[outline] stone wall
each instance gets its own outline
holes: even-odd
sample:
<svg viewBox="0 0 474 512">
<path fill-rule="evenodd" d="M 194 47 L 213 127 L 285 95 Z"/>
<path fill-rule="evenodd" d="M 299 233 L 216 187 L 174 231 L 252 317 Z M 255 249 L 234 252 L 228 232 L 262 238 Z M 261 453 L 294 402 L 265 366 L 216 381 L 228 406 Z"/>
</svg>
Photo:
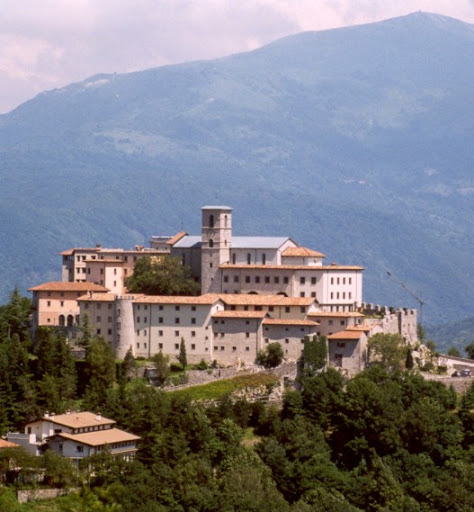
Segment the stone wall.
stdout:
<svg viewBox="0 0 474 512">
<path fill-rule="evenodd" d="M 17 491 L 17 499 L 20 504 L 26 503 L 30 501 L 44 500 L 49 499 L 53 499 L 59 496 L 65 495 L 75 491 L 77 489 L 38 489 L 34 490 L 21 490 Z"/>
<path fill-rule="evenodd" d="M 367 303 L 363 303 L 360 310 L 366 317 L 365 322 L 380 325 L 384 334 L 400 334 L 408 345 L 415 345 L 418 343 L 417 326 L 417 309 L 401 308 L 397 309 L 384 306 Z"/>
</svg>

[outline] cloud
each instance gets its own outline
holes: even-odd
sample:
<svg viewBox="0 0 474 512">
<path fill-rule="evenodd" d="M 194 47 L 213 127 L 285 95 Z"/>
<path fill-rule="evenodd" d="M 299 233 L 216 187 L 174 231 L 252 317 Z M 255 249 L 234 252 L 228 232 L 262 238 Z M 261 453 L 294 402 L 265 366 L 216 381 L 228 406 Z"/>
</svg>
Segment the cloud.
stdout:
<svg viewBox="0 0 474 512">
<path fill-rule="evenodd" d="M 474 9 L 472 0 L 420 0 L 240 0 L 121 0 L 43 0 L 39 3 L 28 0 L 17 0 L 3 6 L 0 30 L 0 42 L 2 49 L 0 56 L 0 112 L 5 111 L 41 91 L 84 79 L 96 73 L 127 72 L 168 64 L 200 59 L 208 59 L 253 49 L 283 36 L 305 30 L 317 30 L 353 24 L 370 22 L 401 15 L 417 10 L 436 12 L 474 22 Z"/>
</svg>

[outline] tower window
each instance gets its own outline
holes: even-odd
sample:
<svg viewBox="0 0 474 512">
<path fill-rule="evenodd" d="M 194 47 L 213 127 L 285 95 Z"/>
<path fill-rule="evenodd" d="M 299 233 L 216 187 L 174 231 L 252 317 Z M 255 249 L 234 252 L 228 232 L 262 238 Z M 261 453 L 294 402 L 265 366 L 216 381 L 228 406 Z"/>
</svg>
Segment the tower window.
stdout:
<svg viewBox="0 0 474 512">
<path fill-rule="evenodd" d="M 214 245 L 214 243 L 212 239 L 210 239 L 209 242 L 209 247 L 213 247 Z"/>
<path fill-rule="evenodd" d="M 215 223 L 214 220 L 214 215 L 211 214 L 209 217 L 209 227 L 213 228 Z"/>
</svg>

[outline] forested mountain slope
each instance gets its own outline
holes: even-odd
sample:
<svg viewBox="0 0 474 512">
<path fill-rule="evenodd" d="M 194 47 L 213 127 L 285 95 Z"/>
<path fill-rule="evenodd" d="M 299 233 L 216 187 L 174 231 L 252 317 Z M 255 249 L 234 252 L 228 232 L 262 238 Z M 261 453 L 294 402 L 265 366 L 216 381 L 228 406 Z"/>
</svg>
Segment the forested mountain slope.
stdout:
<svg viewBox="0 0 474 512">
<path fill-rule="evenodd" d="M 426 301 L 425 318 L 429 323 L 460 319 L 472 312 L 474 227 L 473 196 L 474 40 L 473 26 L 442 16 L 418 13 L 374 24 L 320 32 L 308 32 L 284 38 L 255 51 L 215 60 L 163 67 L 130 74 L 97 76 L 61 89 L 43 93 L 0 118 L 0 246 L 1 296 L 4 300 L 15 283 L 24 288 L 42 281 L 59 278 L 59 251 L 72 246 L 104 245 L 129 247 L 147 241 L 151 234 L 172 234 L 181 229 L 199 233 L 200 207 L 205 204 L 227 204 L 233 207 L 235 234 L 289 235 L 301 244 L 326 253 L 329 261 L 366 265 L 365 300 L 393 305 L 417 306 L 417 302 L 385 273 L 389 270 Z"/>
</svg>

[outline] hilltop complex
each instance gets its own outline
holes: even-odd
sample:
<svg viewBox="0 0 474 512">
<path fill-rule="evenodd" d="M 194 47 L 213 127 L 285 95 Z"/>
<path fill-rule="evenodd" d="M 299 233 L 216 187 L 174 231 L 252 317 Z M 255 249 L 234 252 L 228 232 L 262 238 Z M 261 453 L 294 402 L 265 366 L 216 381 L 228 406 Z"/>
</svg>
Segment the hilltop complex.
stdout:
<svg viewBox="0 0 474 512">
<path fill-rule="evenodd" d="M 232 236 L 232 209 L 225 206 L 204 206 L 202 210 L 201 235 L 192 236 L 183 231 L 173 236 L 153 236 L 148 249 L 138 245 L 134 250 L 96 248 L 73 248 L 62 253 L 62 281 L 45 283 L 31 288 L 35 309 L 33 324 L 35 328 L 41 325 L 63 328 L 73 341 L 83 317 L 88 315 L 96 333 L 111 344 L 118 358 L 123 358 L 129 349 L 137 356 L 150 357 L 160 351 L 174 358 L 178 356 L 181 339 L 185 341 L 189 362 L 198 362 L 202 359 L 220 364 L 254 363 L 258 351 L 271 342 L 280 342 L 288 361 L 300 358 L 304 336 L 327 336 L 329 345 L 329 364 L 353 374 L 365 367 L 367 338 L 378 332 L 400 333 L 408 345 L 417 341 L 417 310 L 390 310 L 365 304 L 362 295 L 363 267 L 355 265 L 324 264 L 325 254 L 298 245 L 289 237 L 248 237 Z M 132 274 L 137 260 L 144 255 L 178 257 L 191 268 L 193 277 L 201 284 L 201 295 L 196 297 L 170 296 L 151 296 L 127 293 L 124 280 Z"/>
</svg>

